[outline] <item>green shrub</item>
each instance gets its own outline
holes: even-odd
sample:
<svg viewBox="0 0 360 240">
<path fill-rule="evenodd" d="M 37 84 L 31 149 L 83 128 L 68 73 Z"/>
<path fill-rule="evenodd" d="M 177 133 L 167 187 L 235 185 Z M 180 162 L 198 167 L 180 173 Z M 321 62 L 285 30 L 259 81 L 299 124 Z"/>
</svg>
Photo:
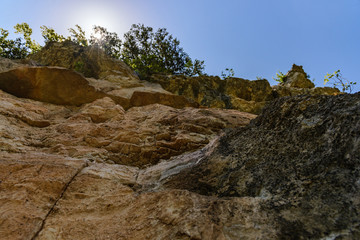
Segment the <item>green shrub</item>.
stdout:
<svg viewBox="0 0 360 240">
<path fill-rule="evenodd" d="M 225 71 L 222 71 L 221 74 L 222 79 L 224 80 L 231 77 L 234 77 L 235 73 L 233 69 L 231 68 L 226 68 Z"/>
<path fill-rule="evenodd" d="M 33 53 L 41 49 L 40 45 L 31 39 L 32 30 L 27 23 L 18 24 L 14 27 L 16 31 L 14 33 L 22 34 L 24 38 L 16 38 L 15 40 L 7 39 L 10 31 L 0 28 L 0 56 L 11 59 L 22 59 L 29 55 L 27 54 Z M 25 40 L 25 42 L 22 41 Z"/>
<path fill-rule="evenodd" d="M 346 92 L 351 93 L 352 91 L 352 87 L 357 84 L 356 82 L 352 82 L 347 80 L 348 79 L 343 78 L 342 73 L 341 75 L 340 70 L 338 70 L 331 74 L 329 74 L 329 73 L 325 75 L 324 80 L 324 85 L 328 83 L 330 83 L 334 86 L 332 87 L 341 87 L 343 92 Z"/>
<path fill-rule="evenodd" d="M 284 83 L 286 81 L 286 77 L 285 74 L 284 74 L 280 71 L 279 70 L 277 74 L 276 72 L 276 77 L 273 77 L 274 80 L 280 83 Z"/>
</svg>

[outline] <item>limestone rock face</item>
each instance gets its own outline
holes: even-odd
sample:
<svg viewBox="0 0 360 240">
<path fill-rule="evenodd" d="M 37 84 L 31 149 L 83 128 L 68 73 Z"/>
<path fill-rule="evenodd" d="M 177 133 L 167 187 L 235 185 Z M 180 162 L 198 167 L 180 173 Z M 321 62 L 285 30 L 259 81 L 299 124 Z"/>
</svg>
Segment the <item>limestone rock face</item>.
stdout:
<svg viewBox="0 0 360 240">
<path fill-rule="evenodd" d="M 1 101 L 0 112 L 3 116 L 1 132 L 2 136 L 0 150 L 12 152 L 26 152 L 37 149 L 30 146 L 39 146 L 43 152 L 81 158 L 86 158 L 92 161 L 124 164 L 140 167 L 176 156 L 189 151 L 193 151 L 205 145 L 224 128 L 246 125 L 255 115 L 240 112 L 233 110 L 205 109 L 188 108 L 178 109 L 163 105 L 155 104 L 132 108 L 126 111 L 109 97 L 105 97 L 79 107 L 67 106 L 65 107 L 31 101 L 26 99 L 21 100 L 1 91 Z"/>
<path fill-rule="evenodd" d="M 173 156 L 195 151 L 208 143 L 224 128 L 246 125 L 256 116 L 231 110 L 186 108 L 179 109 L 157 104 L 131 108 L 126 111 L 109 97 L 105 97 L 80 107 L 55 105 L 16 97 L 0 90 L 0 231 L 1 239 L 86 239 L 107 237 L 117 239 L 144 239 L 144 236 L 166 239 L 171 235 L 175 239 L 190 235 L 199 237 L 222 234 L 218 224 L 212 222 L 211 218 L 221 212 L 217 209 L 202 216 L 196 213 L 206 210 L 209 204 L 217 205 L 216 200 L 185 191 L 155 192 L 151 194 L 136 192 L 142 186 L 136 182 L 141 170 L 158 162 L 165 163 Z M 175 220 L 180 214 L 191 214 L 183 219 Z M 224 201 L 225 206 L 230 207 L 233 201 Z M 208 232 L 208 224 L 212 224 L 214 231 Z M 253 207 L 253 203 L 245 201 L 246 206 Z M 246 219 L 239 211 L 238 219 Z M 223 217 L 227 218 L 230 213 L 224 213 Z M 200 221 L 202 226 L 194 226 Z M 142 173 L 143 180 L 147 174 Z M 135 217 L 136 210 L 140 215 Z"/>
<path fill-rule="evenodd" d="M 139 81 L 139 79 L 135 73 L 124 63 L 120 60 L 114 59 L 106 55 L 104 51 L 94 46 L 84 47 L 70 41 L 66 41 L 61 43 L 55 42 L 50 42 L 40 51 L 29 57 L 33 60 L 45 66 L 58 66 L 77 71 L 83 74 L 87 77 L 101 78 L 112 75 L 116 76 L 121 79 L 126 79 L 129 81 Z M 117 77 L 113 77 L 114 80 Z"/>
<path fill-rule="evenodd" d="M 85 160 L 73 159 L 49 154 L 37 153 L 35 152 L 18 154 L 0 151 L 0 229 L 1 239 L 33 239 L 42 227 L 43 221 L 52 210 L 52 208 L 63 194 L 72 178 L 86 166 Z"/>
<path fill-rule="evenodd" d="M 297 80 L 304 70 L 295 67 L 288 74 L 290 86 L 280 85 L 271 88 L 267 80 L 251 81 L 233 78 L 224 81 L 216 77 L 200 77 L 162 76 L 151 82 L 141 81 L 118 62 L 104 57 L 98 49 L 84 48 L 67 42 L 50 44 L 35 57 L 44 64 L 64 66 L 83 73 L 59 67 L 34 67 L 37 63 L 30 60 L 15 62 L 0 58 L 0 151 L 0 238 L 5 240 L 44 239 L 222 239 L 360 239 L 360 93 L 352 95 L 322 96 L 318 94 L 337 95 L 336 90 L 329 88 L 308 88 Z M 266 102 L 267 106 L 259 116 L 226 108 L 234 108 L 249 112 L 260 112 Z M 197 108 L 199 104 L 216 108 Z"/>
<path fill-rule="evenodd" d="M 79 107 L 55 105 L 16 97 L 0 90 L 0 234 L 2 239 L 222 239 L 356 239 L 360 237 L 359 217 L 360 199 L 359 170 L 360 94 L 331 96 L 305 96 L 281 98 L 268 105 L 259 117 L 234 110 L 195 108 L 178 109 L 158 104 L 130 108 L 126 110 L 109 97 L 101 98 Z M 235 129 L 221 130 L 231 127 L 239 127 Z"/>
<path fill-rule="evenodd" d="M 95 161 L 123 164 L 140 167 L 157 162 L 161 159 L 165 160 L 185 152 L 195 150 L 205 145 L 223 128 L 247 124 L 255 115 L 241 113 L 231 110 L 226 111 L 198 109 L 176 109 L 162 105 L 148 105 L 144 107 L 135 107 L 125 111 L 108 97 L 84 106 L 79 111 L 54 128 L 54 132 L 43 141 L 49 152 L 55 152 L 62 154 L 79 157 L 86 157 Z"/>
</svg>

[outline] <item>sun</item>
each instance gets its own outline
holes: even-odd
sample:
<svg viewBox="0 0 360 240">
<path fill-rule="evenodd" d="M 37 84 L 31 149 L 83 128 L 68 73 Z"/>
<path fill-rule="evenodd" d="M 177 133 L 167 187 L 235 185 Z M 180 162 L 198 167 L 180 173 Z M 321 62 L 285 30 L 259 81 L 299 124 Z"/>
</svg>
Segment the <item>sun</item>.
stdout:
<svg viewBox="0 0 360 240">
<path fill-rule="evenodd" d="M 74 24 L 78 24 L 85 30 L 87 37 L 93 36 L 96 39 L 101 40 L 101 34 L 97 32 L 97 33 L 93 31 L 94 26 L 100 26 L 105 28 L 110 31 L 116 31 L 119 26 L 119 22 L 118 15 L 112 8 L 107 5 L 97 5 L 90 1 L 88 5 L 84 6 L 77 11 L 75 16 L 73 15 L 71 20 Z"/>
<path fill-rule="evenodd" d="M 101 33 L 99 32 L 95 32 L 94 34 L 93 32 L 91 36 L 94 38 L 96 39 L 94 40 L 101 41 L 102 37 Z"/>
</svg>

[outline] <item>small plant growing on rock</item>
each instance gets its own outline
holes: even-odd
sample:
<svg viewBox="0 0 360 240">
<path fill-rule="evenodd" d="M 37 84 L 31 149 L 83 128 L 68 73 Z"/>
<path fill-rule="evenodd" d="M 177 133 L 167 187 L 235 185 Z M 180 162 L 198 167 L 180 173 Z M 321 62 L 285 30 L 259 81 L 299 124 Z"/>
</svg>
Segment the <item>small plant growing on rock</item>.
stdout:
<svg viewBox="0 0 360 240">
<path fill-rule="evenodd" d="M 225 71 L 222 71 L 221 74 L 222 79 L 224 80 L 231 77 L 234 77 L 235 73 L 233 69 L 231 68 L 226 68 Z"/>
<path fill-rule="evenodd" d="M 286 78 L 285 74 L 284 74 L 280 71 L 279 70 L 277 74 L 276 72 L 276 77 L 273 77 L 273 81 L 274 80 L 280 83 L 284 83 Z"/>
<path fill-rule="evenodd" d="M 351 93 L 352 91 L 352 87 L 357 84 L 356 82 L 352 82 L 347 80 L 348 79 L 343 78 L 342 73 L 341 75 L 340 70 L 338 70 L 331 74 L 329 74 L 329 73 L 325 75 L 324 81 L 324 85 L 330 82 L 333 86 L 334 88 L 337 87 L 341 87 L 343 92 L 346 92 Z"/>
<path fill-rule="evenodd" d="M 83 63 L 85 62 L 80 61 L 76 61 L 78 62 L 75 62 L 74 66 L 74 70 L 78 72 L 83 72 L 85 64 Z"/>
</svg>

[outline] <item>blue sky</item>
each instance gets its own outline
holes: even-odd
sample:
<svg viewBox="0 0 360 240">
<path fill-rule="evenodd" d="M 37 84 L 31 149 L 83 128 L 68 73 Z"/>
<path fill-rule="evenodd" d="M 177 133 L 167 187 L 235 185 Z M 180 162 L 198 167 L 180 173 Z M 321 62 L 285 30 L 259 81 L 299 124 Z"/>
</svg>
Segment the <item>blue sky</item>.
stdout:
<svg viewBox="0 0 360 240">
<path fill-rule="evenodd" d="M 171 34 L 179 39 L 184 50 L 193 58 L 205 60 L 206 72 L 211 75 L 220 75 L 225 68 L 233 68 L 236 76 L 252 80 L 261 77 L 268 79 L 272 85 L 277 84 L 272 79 L 277 71 L 287 72 L 293 63 L 304 66 L 304 70 L 314 78 L 317 86 L 323 86 L 323 80 L 326 73 L 341 69 L 343 76 L 349 80 L 359 82 L 354 91 L 360 91 L 360 0 L 198 0 L 183 0 L 179 1 L 165 0 L 103 0 L 99 1 L 91 0 L 52 0 L 45 1 L 1 0 L 0 27 L 12 31 L 15 23 L 28 22 L 34 31 L 33 36 L 39 43 L 43 43 L 40 31 L 41 24 L 52 27 L 58 32 L 68 36 L 67 29 L 77 24 L 83 27 L 89 35 L 93 25 L 105 26 L 109 31 L 117 32 L 121 36 L 130 29 L 132 23 L 143 23 L 154 28 L 165 27 Z"/>
</svg>

